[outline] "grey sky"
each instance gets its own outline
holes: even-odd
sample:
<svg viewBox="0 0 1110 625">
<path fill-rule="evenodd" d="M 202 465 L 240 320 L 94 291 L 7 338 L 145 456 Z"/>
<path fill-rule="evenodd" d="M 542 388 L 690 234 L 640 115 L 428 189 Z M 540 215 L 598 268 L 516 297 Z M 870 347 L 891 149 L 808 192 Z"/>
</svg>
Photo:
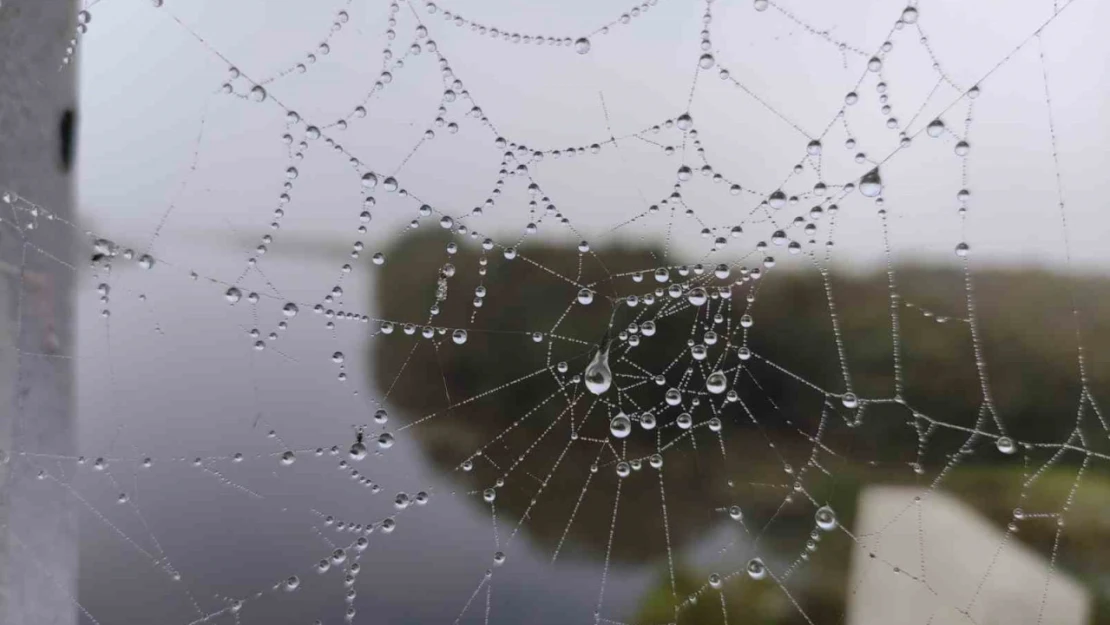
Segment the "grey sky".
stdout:
<svg viewBox="0 0 1110 625">
<path fill-rule="evenodd" d="M 282 108 L 216 94 L 228 68 L 165 13 L 136 2 L 104 2 L 96 6 L 89 34 L 82 43 L 82 204 L 100 228 L 146 240 L 173 197 L 178 201 L 158 243 L 167 253 L 229 226 L 254 234 L 267 225 L 287 165 Z M 434 16 L 421 15 L 465 86 L 504 136 L 540 148 L 588 145 L 608 137 L 598 93 L 604 94 L 615 135 L 626 135 L 683 112 L 698 54 L 702 7 L 666 0 L 607 35 L 594 35 L 591 53 L 579 56 L 569 48 L 496 42 Z M 1062 263 L 1063 250 L 1038 44 L 1035 38 L 983 81 L 975 107 L 968 172 L 972 197 L 966 235 L 978 262 Z M 1108 227 L 1100 199 L 1105 196 L 1108 128 L 1098 95 L 1110 91 L 1105 64 L 1107 43 L 1094 26 L 1105 19 L 1106 4 L 1079 0 L 1044 31 L 1043 43 L 1053 100 L 1074 261 L 1094 269 L 1107 259 L 1099 240 Z M 862 71 L 867 58 L 848 52 L 845 60 L 835 46 L 802 30 L 774 8 L 757 13 L 747 1 L 713 3 L 714 54 L 736 79 L 811 136 L 821 133 Z M 535 168 L 536 179 L 584 235 L 601 245 L 603 233 L 669 194 L 682 158 L 680 133 L 672 130 L 647 137 L 680 148 L 674 156 L 632 137 L 596 156 L 544 161 Z M 708 158 L 725 176 L 761 193 L 772 192 L 803 154 L 807 138 L 728 81 L 720 80 L 717 67 L 701 73 L 691 107 Z M 166 7 L 251 76 L 261 79 L 293 66 L 317 47 L 342 3 L 170 2 Z M 911 149 L 894 157 L 883 169 L 895 254 L 946 256 L 962 235 L 955 211 L 960 165 L 951 136 L 934 141 L 921 133 Z M 1053 4 L 924 2 L 919 21 L 946 73 L 964 89 L 984 75 L 1050 16 Z M 269 85 L 269 92 L 319 126 L 348 115 L 380 72 L 385 9 L 353 3 L 350 22 L 331 39 L 331 51 L 302 76 L 295 73 Z M 329 134 L 378 172 L 392 172 L 433 122 L 441 88 L 434 58 L 426 53 L 407 62 L 390 86 L 371 101 L 369 117 Z M 403 185 L 444 212 L 460 216 L 486 198 L 496 175 L 495 136 L 466 114 L 461 98 L 446 115 L 463 129 L 426 143 L 398 174 Z M 344 158 L 313 146 L 302 164 L 284 236 L 343 232 L 362 190 Z M 509 21 L 514 29 L 574 35 L 621 14 L 620 3 L 536 4 L 523 14 L 486 3 L 461 2 L 443 7 L 491 24 Z M 862 50 L 876 50 L 901 8 L 897 3 L 848 2 L 796 7 L 799 18 Z M 894 115 L 904 122 L 914 116 L 938 78 L 912 27 L 897 33 L 883 73 Z M 757 202 L 756 195 L 728 196 L 723 187 L 698 179 L 683 191 L 688 203 L 710 227 L 745 223 L 744 253 L 775 228 L 741 220 Z M 836 258 L 871 258 L 882 251 L 874 209 L 857 193 L 842 203 Z M 893 151 L 897 133 L 883 128 L 873 74 L 868 74 L 848 118 L 860 148 L 875 160 Z M 511 179 L 499 206 L 472 224 L 485 233 L 518 234 L 524 226 L 522 184 Z M 846 182 L 867 169 L 852 162 L 839 121 L 824 140 L 826 182 Z M 387 200 L 367 238 L 388 237 L 414 216 L 415 203 Z M 960 95 L 943 83 L 909 129 L 914 133 Z M 682 250 L 698 255 L 708 248 L 693 220 L 679 219 L 674 238 Z M 625 236 L 663 237 L 668 219 L 664 213 L 622 231 Z M 208 110 L 196 172 L 178 196 L 204 111 Z M 412 15 L 404 8 L 394 48 L 403 51 L 412 37 Z M 966 109 L 961 101 L 943 116 L 960 134 Z M 805 192 L 816 180 L 809 171 L 786 187 L 787 192 Z M 566 234 L 564 229 L 544 224 L 540 234 Z M 805 199 L 783 222 L 810 204 Z M 701 165 L 690 149 L 685 162 Z"/>
</svg>

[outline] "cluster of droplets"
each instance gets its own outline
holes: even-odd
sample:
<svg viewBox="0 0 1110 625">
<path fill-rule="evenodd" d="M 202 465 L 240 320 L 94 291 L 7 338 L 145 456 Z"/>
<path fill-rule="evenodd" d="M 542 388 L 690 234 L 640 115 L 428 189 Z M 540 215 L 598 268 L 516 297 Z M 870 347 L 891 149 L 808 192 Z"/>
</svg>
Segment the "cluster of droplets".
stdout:
<svg viewBox="0 0 1110 625">
<path fill-rule="evenodd" d="M 611 26 L 618 25 L 626 25 L 650 10 L 659 0 L 646 0 L 633 6 L 627 11 L 619 15 L 617 19 L 597 28 L 587 35 L 577 36 L 557 36 L 534 34 L 523 34 L 515 30 L 486 25 L 469 19 L 456 12 L 441 9 L 436 3 L 430 0 L 425 0 L 425 7 L 429 15 L 441 14 L 445 20 L 459 27 L 468 27 L 473 32 L 481 36 L 488 36 L 494 39 L 523 45 L 544 45 L 572 47 L 578 54 L 587 54 L 591 49 L 591 37 L 598 34 L 608 34 Z"/>
</svg>

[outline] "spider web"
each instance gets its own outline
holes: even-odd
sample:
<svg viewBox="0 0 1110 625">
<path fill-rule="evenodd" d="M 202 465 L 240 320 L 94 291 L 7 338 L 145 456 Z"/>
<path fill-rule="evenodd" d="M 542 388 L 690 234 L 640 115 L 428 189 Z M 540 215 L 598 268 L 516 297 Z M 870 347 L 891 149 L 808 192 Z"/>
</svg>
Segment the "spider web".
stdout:
<svg viewBox="0 0 1110 625">
<path fill-rule="evenodd" d="M 21 362 L 42 357 L 70 362 L 78 380 L 79 454 L 43 445 L 5 450 L 5 462 L 34 470 L 38 487 L 72 504 L 82 524 L 79 594 L 57 589 L 83 623 L 587 622 L 596 624 L 718 622 L 865 623 L 881 582 L 912 599 L 898 623 L 993 622 L 1017 552 L 1037 571 L 1019 604 L 1024 622 L 1077 622 L 1106 616 L 1100 579 L 1110 426 L 1098 401 L 1110 374 L 1101 358 L 1110 285 L 1101 278 L 1094 186 L 1068 196 L 1070 119 L 1083 113 L 1069 39 L 1098 6 L 1082 0 L 1022 9 L 998 3 L 986 28 L 955 4 L 816 6 L 753 2 L 538 5 L 527 10 L 460 2 L 337 2 L 291 7 L 93 0 L 76 16 L 75 45 L 59 53 L 62 76 L 86 62 L 81 223 L 68 220 L 3 180 L 3 234 L 15 238 L 20 311 L 39 291 L 28 258 L 65 267 L 78 281 L 77 343 L 38 353 L 13 342 Z M 970 522 L 942 523 L 954 505 L 983 521 L 990 545 L 939 559 Z"/>
</svg>

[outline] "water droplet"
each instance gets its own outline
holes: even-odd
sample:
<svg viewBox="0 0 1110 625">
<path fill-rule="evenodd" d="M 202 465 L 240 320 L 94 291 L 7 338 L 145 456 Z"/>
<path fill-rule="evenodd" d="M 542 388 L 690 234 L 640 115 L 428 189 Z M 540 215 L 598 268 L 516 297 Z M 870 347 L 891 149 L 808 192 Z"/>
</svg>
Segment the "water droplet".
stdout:
<svg viewBox="0 0 1110 625">
<path fill-rule="evenodd" d="M 378 183 L 378 179 L 376 175 L 372 172 L 368 172 L 362 176 L 361 180 L 363 188 L 371 189 L 375 187 Z"/>
<path fill-rule="evenodd" d="M 683 412 L 677 416 L 675 422 L 678 427 L 683 430 L 686 430 L 693 426 L 693 421 L 692 417 L 689 413 Z"/>
<path fill-rule="evenodd" d="M 608 362 L 608 345 L 601 349 L 599 349 L 587 367 L 584 373 L 585 384 L 590 392 L 596 395 L 601 395 L 608 391 L 612 383 L 612 374 Z"/>
<path fill-rule="evenodd" d="M 579 37 L 574 43 L 574 47 L 575 51 L 579 54 L 585 54 L 589 52 L 591 47 L 591 44 L 588 38 L 583 37 Z"/>
<path fill-rule="evenodd" d="M 842 399 L 842 403 L 846 408 L 853 409 L 857 407 L 859 403 L 858 398 L 855 393 L 849 392 L 843 395 Z"/>
<path fill-rule="evenodd" d="M 734 520 L 739 521 L 742 519 L 742 511 L 740 507 L 736 505 L 730 507 L 728 512 L 730 517 Z"/>
<path fill-rule="evenodd" d="M 750 578 L 754 580 L 760 580 L 766 577 L 767 572 L 765 564 L 758 558 L 753 558 L 746 564 L 746 570 Z"/>
<path fill-rule="evenodd" d="M 918 20 L 919 14 L 917 8 L 910 6 L 905 8 L 902 14 L 901 18 L 904 23 L 909 24 L 915 24 Z"/>
<path fill-rule="evenodd" d="M 753 5 L 755 10 L 760 12 L 764 11 L 768 8 L 769 4 L 769 0 L 754 0 Z"/>
<path fill-rule="evenodd" d="M 452 333 L 452 338 L 453 342 L 460 345 L 466 343 L 468 336 L 466 330 L 462 329 L 457 329 Z"/>
<path fill-rule="evenodd" d="M 356 442 L 350 447 L 349 454 L 350 458 L 354 460 L 359 461 L 365 458 L 368 452 L 366 446 L 360 442 Z"/>
<path fill-rule="evenodd" d="M 661 454 L 655 453 L 657 454 L 652 454 L 649 458 L 649 464 L 652 468 L 659 469 L 663 466 L 663 458 Z"/>
<path fill-rule="evenodd" d="M 298 589 L 300 585 L 300 579 L 294 575 L 286 579 L 284 583 L 284 590 L 288 592 L 294 591 Z"/>
<path fill-rule="evenodd" d="M 960 141 L 955 145 L 954 150 L 955 154 L 959 156 L 965 156 L 969 153 L 970 147 L 968 142 L 964 141 Z"/>
<path fill-rule="evenodd" d="M 706 380 L 706 387 L 709 392 L 715 394 L 722 394 L 727 388 L 727 377 L 722 371 L 715 371 L 708 376 Z"/>
<path fill-rule="evenodd" d="M 229 303 L 234 304 L 241 300 L 242 295 L 241 291 L 236 287 L 229 287 L 225 293 L 225 297 Z"/>
<path fill-rule="evenodd" d="M 487 502 L 491 503 L 495 501 L 496 497 L 496 492 L 493 488 L 488 488 L 483 491 L 483 499 Z"/>
<path fill-rule="evenodd" d="M 80 24 L 88 24 L 91 20 L 91 14 L 86 10 L 82 10 L 77 14 L 77 19 Z"/>
<path fill-rule="evenodd" d="M 680 130 L 687 131 L 691 129 L 693 125 L 692 117 L 687 113 L 685 113 L 676 118 L 676 125 Z"/>
<path fill-rule="evenodd" d="M 616 472 L 619 477 L 624 478 L 631 474 L 631 468 L 628 462 L 621 461 L 616 466 Z"/>
<path fill-rule="evenodd" d="M 957 256 L 961 257 L 965 257 L 969 254 L 970 248 L 968 244 L 964 242 L 960 242 L 955 248 L 955 252 Z"/>
<path fill-rule="evenodd" d="M 874 168 L 860 179 L 859 187 L 860 193 L 867 197 L 875 197 L 881 194 L 882 190 L 882 182 L 878 168 Z"/>
<path fill-rule="evenodd" d="M 284 316 L 290 318 L 296 316 L 299 311 L 299 309 L 295 303 L 289 302 L 284 305 L 282 311 Z"/>
<path fill-rule="evenodd" d="M 707 53 L 702 55 L 699 59 L 699 67 L 706 70 L 710 69 L 714 66 L 715 60 L 712 54 Z"/>
<path fill-rule="evenodd" d="M 996 441 L 996 446 L 999 451 L 1007 455 L 1012 454 L 1017 450 L 1014 442 L 1009 436 L 1001 436 Z"/>
<path fill-rule="evenodd" d="M 656 427 L 657 423 L 656 419 L 654 415 L 650 413 L 644 413 L 640 418 L 641 427 L 645 430 L 652 430 Z"/>
<path fill-rule="evenodd" d="M 144 254 L 139 257 L 138 262 L 139 266 L 143 269 L 150 269 L 155 265 L 155 260 L 148 254 Z"/>
<path fill-rule="evenodd" d="M 250 94 L 252 99 L 257 102 L 260 102 L 266 99 L 267 92 L 261 85 L 256 85 L 251 89 Z"/>
<path fill-rule="evenodd" d="M 692 288 L 687 295 L 688 302 L 694 306 L 699 307 L 705 304 L 708 298 L 707 294 L 704 288 L 700 287 Z"/>
<path fill-rule="evenodd" d="M 943 121 L 938 118 L 929 123 L 926 128 L 926 131 L 929 136 L 936 138 L 941 136 L 945 130 L 945 125 Z"/>
<path fill-rule="evenodd" d="M 332 563 L 337 565 L 342 563 L 346 561 L 347 557 L 345 552 L 342 548 L 338 548 L 333 551 L 331 558 Z"/>
<path fill-rule="evenodd" d="M 822 145 L 820 141 L 815 139 L 809 142 L 807 146 L 807 153 L 812 156 L 816 156 L 822 153 Z"/>
<path fill-rule="evenodd" d="M 631 420 L 622 412 L 616 415 L 611 421 L 610 426 L 610 431 L 613 437 L 620 439 L 627 437 L 631 431 Z"/>
<path fill-rule="evenodd" d="M 291 450 L 286 450 L 288 451 L 283 452 L 280 459 L 281 464 L 286 466 L 290 465 L 294 463 L 296 459 L 295 453 Z"/>
<path fill-rule="evenodd" d="M 394 438 L 393 435 L 387 432 L 383 432 L 378 438 L 378 444 L 379 448 L 383 449 L 387 449 L 393 446 L 394 442 Z"/>
<path fill-rule="evenodd" d="M 664 397 L 666 403 L 671 406 L 678 406 L 681 402 L 681 392 L 677 389 L 672 387 L 667 390 Z"/>
<path fill-rule="evenodd" d="M 871 57 L 867 64 L 867 69 L 872 72 L 878 72 L 882 69 L 883 63 L 881 59 L 877 57 Z"/>
<path fill-rule="evenodd" d="M 780 209 L 787 205 L 787 197 L 782 190 L 775 190 L 768 198 L 768 204 L 775 209 Z"/>
<path fill-rule="evenodd" d="M 815 520 L 818 528 L 824 531 L 830 531 L 836 528 L 838 523 L 835 512 L 828 506 L 822 506 L 815 512 Z"/>
</svg>

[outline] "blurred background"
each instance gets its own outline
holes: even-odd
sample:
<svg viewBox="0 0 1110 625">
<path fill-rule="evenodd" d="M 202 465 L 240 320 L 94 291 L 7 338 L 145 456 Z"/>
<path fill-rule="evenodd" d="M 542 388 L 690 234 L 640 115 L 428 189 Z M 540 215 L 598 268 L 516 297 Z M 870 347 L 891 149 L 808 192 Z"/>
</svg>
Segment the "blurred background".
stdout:
<svg viewBox="0 0 1110 625">
<path fill-rule="evenodd" d="M 41 111 L 38 130 L 3 152 L 5 300 L 9 305 L 4 361 L 15 388 L 45 389 L 35 362 L 52 362 L 50 397 L 69 398 L 67 410 L 12 398 L 16 424 L 65 424 L 4 439 L 8 490 L 54 507 L 7 526 L 9 549 L 44 577 L 52 613 L 23 622 L 128 623 L 561 622 L 618 623 L 1110 623 L 1107 389 L 1110 300 L 1106 240 L 1108 44 L 1097 27 L 1110 17 L 1104 3 L 919 2 L 587 2 L 327 2 L 98 0 L 58 11 L 35 56 L 15 44 L 4 62 L 30 76 L 10 110 Z M 23 142 L 57 159 L 69 109 L 76 163 L 47 180 Z M 614 387 L 598 398 L 576 378 L 607 344 Z M 31 3 L 4 0 L 0 25 L 27 36 Z M 710 373 L 726 372 L 728 393 L 706 392 Z M 872 171 L 881 178 L 881 194 L 860 191 Z M 72 526 L 34 525 L 68 513 Z M 629 416 L 627 438 L 612 419 Z"/>
</svg>

